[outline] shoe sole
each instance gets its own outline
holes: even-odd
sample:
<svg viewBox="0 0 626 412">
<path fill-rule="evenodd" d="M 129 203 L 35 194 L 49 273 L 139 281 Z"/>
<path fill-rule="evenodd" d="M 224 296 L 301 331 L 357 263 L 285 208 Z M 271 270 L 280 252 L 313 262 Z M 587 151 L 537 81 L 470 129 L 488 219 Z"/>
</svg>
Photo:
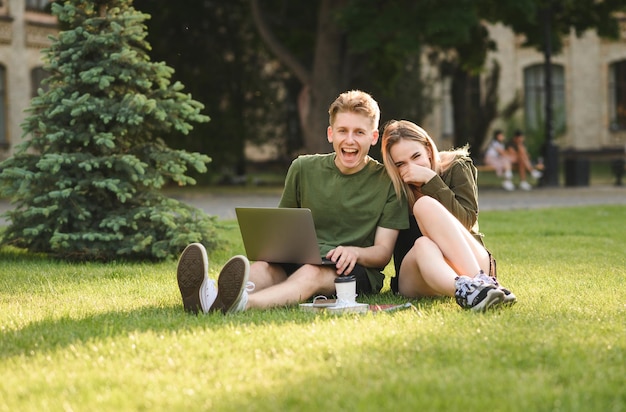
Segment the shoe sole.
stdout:
<svg viewBox="0 0 626 412">
<path fill-rule="evenodd" d="M 183 302 L 184 310 L 197 315 L 201 309 L 200 291 L 204 283 L 209 279 L 206 273 L 206 269 L 208 265 L 208 260 L 205 248 L 200 244 L 194 243 L 187 246 L 182 253 L 179 260 L 177 268 L 177 280 Z"/>
<path fill-rule="evenodd" d="M 498 289 L 490 289 L 486 291 L 486 296 L 482 299 L 478 305 L 471 307 L 471 310 L 481 312 L 483 312 L 496 305 L 500 304 L 504 301 L 505 293 Z"/>
<path fill-rule="evenodd" d="M 510 306 L 514 305 L 517 301 L 516 297 L 511 293 L 507 294 L 505 292 L 504 298 L 501 305 Z"/>
<path fill-rule="evenodd" d="M 220 273 L 218 279 L 218 291 L 216 299 L 210 309 L 212 311 L 221 310 L 224 314 L 229 313 L 240 299 L 242 295 L 249 277 L 249 263 L 246 257 L 237 255 L 233 257 L 225 264 Z"/>
</svg>

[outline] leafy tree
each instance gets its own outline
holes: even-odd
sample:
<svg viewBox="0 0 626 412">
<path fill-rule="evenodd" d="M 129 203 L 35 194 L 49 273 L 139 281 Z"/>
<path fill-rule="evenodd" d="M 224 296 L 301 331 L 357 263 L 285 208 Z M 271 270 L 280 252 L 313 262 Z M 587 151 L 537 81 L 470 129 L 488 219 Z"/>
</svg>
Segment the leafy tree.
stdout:
<svg viewBox="0 0 626 412">
<path fill-rule="evenodd" d="M 570 34 L 572 28 L 579 37 L 587 30 L 592 29 L 596 31 L 600 37 L 611 39 L 617 39 L 619 35 L 619 22 L 620 16 L 615 12 L 626 11 L 626 3 L 622 0 L 520 0 L 513 2 L 503 2 L 496 0 L 482 0 L 482 16 L 492 22 L 501 22 L 509 27 L 516 33 L 524 35 L 525 41 L 524 45 L 543 51 L 545 43 L 544 13 L 548 11 L 551 22 L 550 29 L 552 49 L 555 53 L 559 53 L 563 45 L 563 39 Z"/>
<path fill-rule="evenodd" d="M 323 138 L 327 124 L 327 106 L 339 93 L 347 88 L 359 87 L 375 93 L 383 108 L 383 116 L 405 117 L 411 116 L 418 122 L 432 104 L 426 84 L 421 83 L 420 64 L 419 57 L 425 45 L 431 46 L 432 63 L 439 64 L 449 60 L 449 50 L 456 47 L 459 51 L 454 58 L 462 54 L 461 65 L 468 70 L 478 70 L 491 44 L 480 21 L 475 0 L 450 0 L 428 1 L 396 0 L 391 2 L 382 0 L 354 0 L 306 2 L 309 9 L 315 3 L 318 9 L 304 13 L 299 3 L 281 7 L 275 6 L 280 0 L 269 1 L 251 0 L 252 12 L 259 31 L 269 47 L 299 80 L 302 86 L 299 108 L 306 150 L 310 152 L 323 151 L 328 148 Z M 294 47 L 291 34 L 279 23 L 294 20 L 301 22 L 294 31 L 310 30 L 315 35 L 309 38 L 296 34 L 295 38 L 304 39 L 309 47 Z M 268 10 L 285 10 L 288 6 L 292 12 L 285 16 L 278 23 L 274 17 L 276 13 Z M 310 16 L 318 16 L 310 23 Z"/>
<path fill-rule="evenodd" d="M 498 114 L 498 102 L 494 92 L 498 86 L 498 67 L 486 61 L 487 53 L 494 48 L 494 42 L 490 39 L 486 24 L 500 22 L 525 35 L 529 46 L 543 47 L 542 13 L 547 9 L 552 10 L 552 39 L 555 51 L 561 50 L 562 38 L 573 28 L 579 34 L 588 29 L 596 29 L 602 37 L 614 37 L 618 27 L 614 11 L 625 9 L 624 0 L 521 0 L 513 2 L 494 0 L 353 0 L 305 2 L 289 2 L 285 0 L 250 0 L 252 12 L 261 35 L 269 47 L 302 84 L 300 111 L 307 151 L 324 150 L 322 135 L 326 125 L 325 110 L 328 102 L 342 90 L 355 84 L 355 77 L 366 72 L 373 77 L 368 89 L 380 90 L 391 102 L 401 100 L 405 109 L 412 107 L 406 95 L 397 100 L 395 93 L 412 85 L 413 100 L 424 100 L 423 106 L 429 107 L 428 87 L 417 87 L 420 75 L 414 75 L 413 82 L 399 75 L 408 62 L 415 61 L 415 55 L 428 50 L 429 64 L 439 67 L 440 73 L 452 77 L 456 145 L 469 142 L 475 147 L 480 147 L 490 123 Z M 488 89 L 481 95 L 474 92 L 480 72 L 489 70 Z M 311 33 L 308 37 L 301 34 L 305 29 Z M 416 113 L 423 113 L 423 108 L 412 109 Z M 383 113 L 391 106 L 383 103 Z M 294 45 L 294 38 L 301 42 Z"/>
<path fill-rule="evenodd" d="M 162 259 L 177 254 L 187 243 L 199 241 L 211 248 L 213 244 L 215 219 L 196 209 L 162 195 L 159 190 L 168 180 L 184 186 L 196 182 L 186 174 L 189 170 L 205 171 L 210 158 L 204 155 L 171 149 L 160 139 L 161 135 L 175 131 L 184 135 L 192 129 L 191 122 L 205 122 L 210 119 L 201 113 L 203 106 L 183 92 L 183 84 L 170 82 L 173 70 L 164 64 L 151 62 L 147 54 L 150 48 L 143 23 L 147 16 L 132 8 L 132 0 L 68 0 L 53 4 L 52 10 L 61 23 L 62 31 L 45 52 L 48 90 L 32 100 L 22 131 L 28 138 L 18 149 L 15 155 L 1 164 L 0 185 L 3 195 L 11 197 L 16 207 L 6 214 L 10 221 L 2 239 L 3 243 L 71 260 Z"/>
<path fill-rule="evenodd" d="M 495 116 L 497 102 L 494 98 L 494 91 L 497 87 L 498 68 L 494 66 L 489 70 L 497 76 L 489 76 L 489 90 L 483 97 L 480 92 L 478 75 L 483 69 L 487 53 L 495 47 L 480 16 L 480 0 L 450 0 L 424 1 L 398 0 L 388 3 L 382 0 L 352 0 L 339 21 L 347 30 L 351 43 L 355 49 L 372 53 L 373 72 L 384 73 L 388 87 L 406 87 L 423 76 L 422 72 L 415 73 L 413 79 L 398 79 L 397 75 L 414 55 L 427 55 L 429 66 L 438 68 L 438 73 L 428 81 L 437 82 L 443 76 L 451 78 L 451 93 L 455 131 L 455 146 L 470 143 L 474 147 L 480 145 L 479 139 Z M 417 112 L 422 115 L 410 117 L 409 113 L 401 113 L 400 117 L 407 117 L 419 122 L 432 106 L 431 89 L 425 87 L 420 90 L 413 90 L 410 99 L 424 102 L 425 106 Z M 409 107 L 406 103 L 401 105 L 404 111 Z"/>
<path fill-rule="evenodd" d="M 245 174 L 246 169 L 244 149 L 247 142 L 259 143 L 278 140 L 277 147 L 285 148 L 295 139 L 292 133 L 287 140 L 287 108 L 281 101 L 281 95 L 285 93 L 285 71 L 265 50 L 257 35 L 250 16 L 248 0 L 217 1 L 213 0 L 174 2 L 170 1 L 134 0 L 135 7 L 152 16 L 146 23 L 149 29 L 148 40 L 152 46 L 151 57 L 164 61 L 176 69 L 174 77 L 183 82 L 193 95 L 206 106 L 212 118 L 211 122 L 199 125 L 186 136 L 164 136 L 165 141 L 174 147 L 206 153 L 213 158 L 207 177 L 213 177 L 218 174 Z"/>
</svg>

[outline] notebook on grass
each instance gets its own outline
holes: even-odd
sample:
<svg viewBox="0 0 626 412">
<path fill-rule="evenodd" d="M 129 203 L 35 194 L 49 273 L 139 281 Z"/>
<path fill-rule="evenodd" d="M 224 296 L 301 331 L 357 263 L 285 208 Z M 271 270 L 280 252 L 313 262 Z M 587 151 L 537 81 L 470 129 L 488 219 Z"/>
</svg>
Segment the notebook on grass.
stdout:
<svg viewBox="0 0 626 412">
<path fill-rule="evenodd" d="M 335 265 L 332 261 L 322 258 L 318 244 L 311 209 L 300 208 L 239 207 L 235 210 L 247 257 L 253 261 L 264 261 L 272 263 L 288 263 L 326 265 Z"/>
</svg>

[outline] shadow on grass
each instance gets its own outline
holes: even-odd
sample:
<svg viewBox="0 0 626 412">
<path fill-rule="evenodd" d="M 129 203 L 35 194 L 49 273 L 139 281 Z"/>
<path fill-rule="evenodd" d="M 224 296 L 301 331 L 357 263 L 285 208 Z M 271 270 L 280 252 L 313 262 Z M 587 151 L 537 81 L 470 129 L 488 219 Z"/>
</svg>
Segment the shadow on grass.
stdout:
<svg viewBox="0 0 626 412">
<path fill-rule="evenodd" d="M 114 311 L 78 318 L 67 316 L 59 318 L 51 318 L 33 322 L 20 329 L 12 329 L 4 328 L 0 334 L 0 358 L 4 359 L 16 356 L 32 356 L 57 350 L 78 343 L 124 336 L 137 332 L 173 333 L 180 330 L 229 328 L 235 323 L 242 326 L 251 325 L 260 325 L 309 324 L 313 318 L 326 319 L 330 322 L 342 315 L 301 311 L 297 306 L 278 308 L 267 310 L 252 310 L 232 315 L 224 315 L 219 312 L 196 316 L 185 313 L 179 305 L 174 306 L 146 307 L 130 311 Z M 390 293 L 385 293 L 365 298 L 360 302 L 374 304 L 401 304 L 407 301 Z M 414 306 L 413 311 L 429 311 L 446 299 L 433 298 L 412 302 Z M 396 312 L 381 312 L 375 316 L 393 316 Z M 348 314 L 347 316 L 363 316 L 358 314 Z"/>
</svg>

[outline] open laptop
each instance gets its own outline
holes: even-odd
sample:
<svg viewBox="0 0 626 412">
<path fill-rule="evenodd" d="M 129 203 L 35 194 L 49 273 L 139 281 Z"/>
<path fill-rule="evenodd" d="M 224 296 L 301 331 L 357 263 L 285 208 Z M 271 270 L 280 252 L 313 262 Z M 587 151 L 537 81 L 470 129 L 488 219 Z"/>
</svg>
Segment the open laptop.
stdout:
<svg viewBox="0 0 626 412">
<path fill-rule="evenodd" d="M 264 261 L 272 263 L 286 263 L 328 265 L 335 265 L 332 261 L 322 258 L 317 240 L 311 209 L 299 208 L 242 207 L 235 208 L 235 209 L 247 257 L 252 261 Z"/>
</svg>

